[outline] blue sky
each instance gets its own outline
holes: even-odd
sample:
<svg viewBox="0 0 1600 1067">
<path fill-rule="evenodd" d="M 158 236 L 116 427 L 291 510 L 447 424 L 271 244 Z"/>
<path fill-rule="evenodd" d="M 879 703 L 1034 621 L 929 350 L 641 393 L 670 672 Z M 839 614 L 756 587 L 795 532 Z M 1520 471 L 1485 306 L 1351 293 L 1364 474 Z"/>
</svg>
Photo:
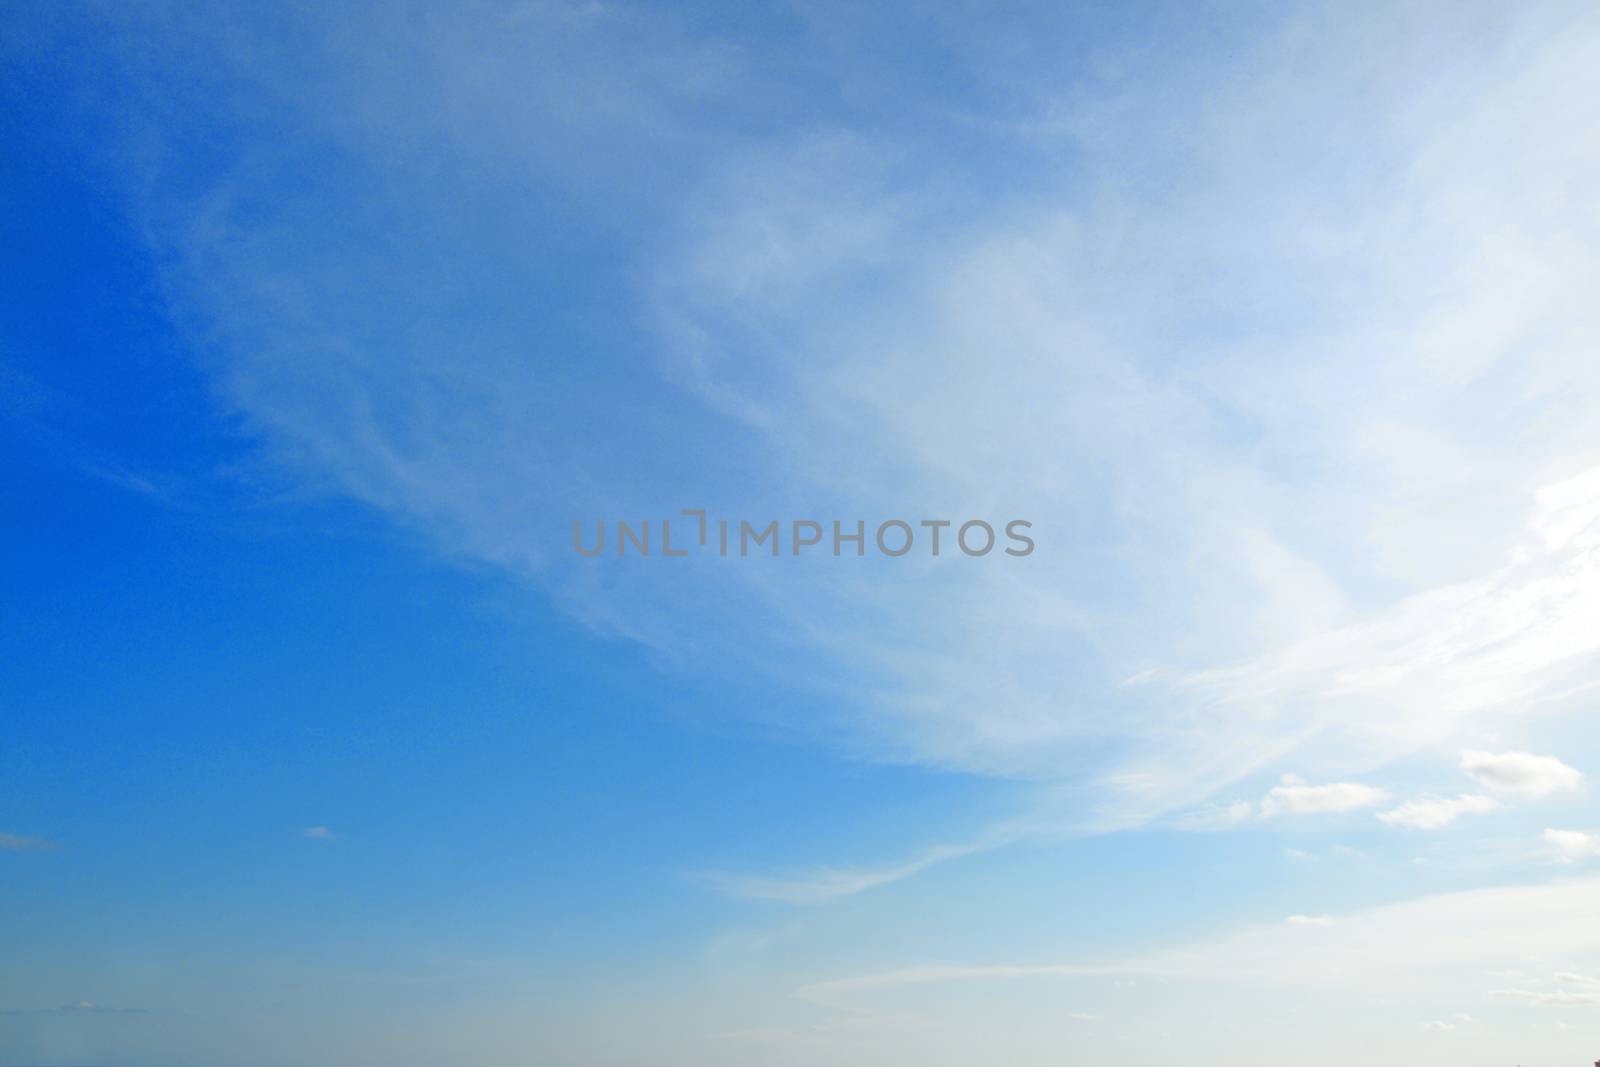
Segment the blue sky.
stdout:
<svg viewBox="0 0 1600 1067">
<path fill-rule="evenodd" d="M 7 4 L 1 57 L 0 448 L 6 501 L 0 667 L 0 1062 L 61 1065 L 1169 1063 L 1591 1063 L 1600 992 L 1600 735 L 1594 717 L 1600 630 L 1600 215 L 1600 19 L 1590 4 L 641 5 L 554 1 L 458 5 Z M 572 521 L 661 519 L 688 507 L 747 520 L 1029 519 L 1038 547 L 1029 557 L 579 558 Z"/>
</svg>

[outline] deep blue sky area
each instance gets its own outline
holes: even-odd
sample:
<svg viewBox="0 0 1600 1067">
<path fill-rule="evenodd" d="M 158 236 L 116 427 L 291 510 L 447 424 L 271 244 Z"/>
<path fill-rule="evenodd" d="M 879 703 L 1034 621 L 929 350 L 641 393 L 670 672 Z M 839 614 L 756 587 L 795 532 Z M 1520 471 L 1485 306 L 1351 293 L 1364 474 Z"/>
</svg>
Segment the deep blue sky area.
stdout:
<svg viewBox="0 0 1600 1067">
<path fill-rule="evenodd" d="M 61 950 L 62 923 L 87 964 L 107 939 L 197 948 L 241 911 L 252 921 L 224 935 L 260 946 L 315 933 L 382 944 L 426 910 L 464 943 L 505 946 L 499 907 L 537 917 L 515 935 L 559 955 L 587 943 L 640 936 L 629 907 L 649 887 L 654 935 L 662 908 L 679 913 L 684 937 L 704 910 L 685 863 L 711 866 L 778 834 L 788 847 L 827 847 L 825 807 L 846 810 L 927 777 L 909 768 L 886 784 L 790 741 L 685 726 L 722 702 L 784 700 L 769 689 L 698 689 L 655 671 L 641 649 L 595 638 L 493 573 L 439 559 L 421 539 L 359 507 L 297 489 L 266 469 L 245 426 L 214 398 L 169 322 L 147 254 L 94 174 L 93 158 L 27 110 L 7 114 L 3 318 L 7 387 L 4 445 L 6 594 L 1 602 L 9 742 L 0 754 L 0 785 L 8 818 L 61 848 L 7 873 L 9 903 L 37 919 L 10 929 L 14 949 L 44 953 Z M 304 829 L 329 824 L 335 841 L 307 841 Z"/>
</svg>

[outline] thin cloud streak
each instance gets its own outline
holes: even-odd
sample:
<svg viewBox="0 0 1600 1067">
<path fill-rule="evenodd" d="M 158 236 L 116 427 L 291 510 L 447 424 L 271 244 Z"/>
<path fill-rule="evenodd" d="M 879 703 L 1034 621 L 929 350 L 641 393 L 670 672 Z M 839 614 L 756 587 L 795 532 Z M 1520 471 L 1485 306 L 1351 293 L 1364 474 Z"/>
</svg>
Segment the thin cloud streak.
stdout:
<svg viewBox="0 0 1600 1067">
<path fill-rule="evenodd" d="M 9 833 L 0 833 L 0 851 L 23 852 L 43 852 L 60 850 L 61 846 L 55 842 L 39 837 L 20 835 Z"/>
<path fill-rule="evenodd" d="M 973 840 L 962 843 L 934 845 L 906 862 L 874 867 L 835 868 L 826 867 L 788 877 L 741 874 L 729 872 L 702 872 L 693 878 L 729 896 L 741 899 L 763 900 L 796 905 L 821 905 L 908 879 L 938 865 L 974 856 L 1021 841 L 1070 836 L 1075 831 L 1066 825 L 1042 820 L 1030 821 L 1013 820 L 997 824 Z"/>
</svg>

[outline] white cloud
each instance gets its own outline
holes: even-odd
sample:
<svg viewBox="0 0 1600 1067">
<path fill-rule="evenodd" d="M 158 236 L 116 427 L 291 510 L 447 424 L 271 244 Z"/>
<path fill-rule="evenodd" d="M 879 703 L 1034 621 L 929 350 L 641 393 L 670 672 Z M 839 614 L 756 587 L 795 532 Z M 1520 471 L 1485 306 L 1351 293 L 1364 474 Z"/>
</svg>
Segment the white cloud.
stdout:
<svg viewBox="0 0 1600 1067">
<path fill-rule="evenodd" d="M 1286 918 L 1285 922 L 1290 925 L 1299 926 L 1330 926 L 1334 921 L 1331 916 L 1290 915 Z"/>
<path fill-rule="evenodd" d="M 1482 751 L 1465 751 L 1461 757 L 1461 769 L 1489 788 L 1522 798 L 1537 798 L 1561 791 L 1575 790 L 1582 784 L 1583 774 L 1556 758 L 1520 752 L 1493 754 Z"/>
<path fill-rule="evenodd" d="M 1355 783 L 1336 783 L 1321 785 L 1311 785 L 1292 775 L 1285 775 L 1280 784 L 1269 791 L 1260 803 L 1260 815 L 1268 818 L 1283 815 L 1304 815 L 1344 813 L 1377 805 L 1387 799 L 1388 793 L 1381 788 Z"/>
<path fill-rule="evenodd" d="M 1453 798 L 1437 797 L 1426 797 L 1404 803 L 1393 809 L 1378 813 L 1377 817 L 1386 824 L 1417 829 L 1436 829 L 1450 824 L 1462 815 L 1487 813 L 1500 807 L 1498 801 L 1489 796 L 1464 794 Z"/>
<path fill-rule="evenodd" d="M 1543 840 L 1557 850 L 1564 862 L 1574 862 L 1600 854 L 1600 835 L 1581 831 L 1556 829 L 1545 829 L 1542 835 Z"/>
<path fill-rule="evenodd" d="M 337 839 L 337 835 L 332 832 L 328 827 L 319 825 L 306 828 L 303 832 L 304 836 L 311 839 L 324 841 L 328 841 Z"/>
</svg>

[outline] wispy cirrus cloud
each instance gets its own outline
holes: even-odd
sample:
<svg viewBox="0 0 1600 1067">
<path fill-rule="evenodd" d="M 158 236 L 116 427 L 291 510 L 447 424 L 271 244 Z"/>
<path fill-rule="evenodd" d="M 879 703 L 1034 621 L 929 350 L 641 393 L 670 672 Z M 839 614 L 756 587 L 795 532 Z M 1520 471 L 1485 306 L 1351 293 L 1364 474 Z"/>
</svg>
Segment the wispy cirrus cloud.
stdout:
<svg viewBox="0 0 1600 1067">
<path fill-rule="evenodd" d="M 333 14 L 309 7 L 286 16 L 314 47 L 318 78 L 271 51 L 240 57 L 231 21 L 195 13 L 182 26 L 132 20 L 121 35 L 120 87 L 176 126 L 138 131 L 120 164 L 178 320 L 193 330 L 218 391 L 281 468 L 426 531 L 448 555 L 486 561 L 535 586 L 595 629 L 648 644 L 678 669 L 784 678 L 811 701 L 800 721 L 852 755 L 990 775 L 1088 784 L 1083 807 L 1105 826 L 1128 826 L 1209 802 L 1230 785 L 1296 766 L 1318 781 L 1345 783 L 1417 749 L 1455 747 L 1472 720 L 1547 706 L 1596 678 L 1600 484 L 1592 360 L 1600 254 L 1589 200 L 1600 166 L 1593 15 L 1495 12 L 1437 46 L 1436 12 L 1305 8 L 1285 16 L 1294 28 L 1137 77 L 1087 78 L 1051 61 L 1008 71 L 1003 107 L 944 100 L 909 121 L 863 126 L 847 108 L 784 122 L 788 75 L 731 40 L 707 40 L 670 12 L 623 8 L 576 20 L 547 4 L 483 23 L 438 10 L 424 33 L 398 14 L 372 19 L 361 46 L 408 59 L 392 69 L 359 62 Z M 572 515 L 658 515 L 694 504 L 741 514 L 1023 515 L 1035 522 L 1042 548 L 1023 566 L 609 568 L 578 565 L 565 550 Z M 1379 800 L 1338 790 L 1268 799 L 1276 815 Z M 203 169 L 155 163 L 194 145 L 253 145 Z M 919 27 L 959 55 L 982 45 L 936 21 Z M 331 148 L 334 161 L 306 185 L 281 180 Z M 849 80 L 849 46 L 807 76 Z M 259 95 L 275 101 L 270 122 L 230 107 Z M 605 263 L 600 275 L 556 267 L 577 254 Z M 678 607 L 692 600 L 700 616 L 689 640 Z M 824 880 L 844 890 L 874 876 L 846 872 Z M 419 163 L 417 144 L 452 146 Z"/>
<path fill-rule="evenodd" d="M 700 872 L 694 878 L 732 897 L 801 905 L 823 904 L 907 879 L 937 865 L 977 855 L 1020 841 L 1063 836 L 1072 832 L 1066 825 L 1043 818 L 1029 821 L 1015 820 L 998 823 L 967 842 L 935 845 L 903 862 L 867 867 L 825 867 L 786 876 L 722 872 Z"/>
<path fill-rule="evenodd" d="M 893 883 L 915 875 L 935 865 L 982 851 L 994 845 L 967 844 L 963 845 L 935 846 L 905 863 L 875 868 L 824 868 L 788 877 L 761 876 L 723 872 L 708 872 L 698 875 L 697 879 L 732 897 L 795 904 L 820 904 Z"/>
</svg>

